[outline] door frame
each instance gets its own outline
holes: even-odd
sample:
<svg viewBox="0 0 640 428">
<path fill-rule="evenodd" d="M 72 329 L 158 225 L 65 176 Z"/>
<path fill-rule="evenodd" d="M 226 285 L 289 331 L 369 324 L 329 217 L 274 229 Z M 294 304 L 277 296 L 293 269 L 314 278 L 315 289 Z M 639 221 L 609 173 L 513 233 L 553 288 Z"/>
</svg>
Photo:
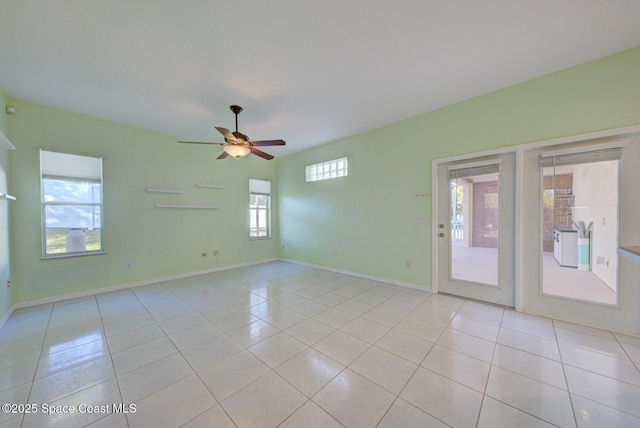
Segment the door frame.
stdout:
<svg viewBox="0 0 640 428">
<path fill-rule="evenodd" d="M 438 203 L 441 210 L 432 218 L 438 222 L 438 231 L 435 236 L 443 232 L 445 237 L 438 237 L 434 238 L 437 250 L 438 263 L 437 270 L 444 269 L 443 276 L 439 278 L 441 282 L 436 284 L 437 289 L 447 293 L 456 294 L 508 307 L 513 307 L 515 303 L 515 273 L 514 268 L 516 201 L 515 153 L 511 151 L 493 155 L 453 162 L 439 163 L 436 173 L 440 186 L 434 194 L 434 198 L 443 198 Z M 451 170 L 463 170 L 468 168 L 497 167 L 499 171 L 498 185 L 499 217 L 498 224 L 499 236 L 497 242 L 498 257 L 497 276 L 497 284 L 489 284 L 452 277 L 452 260 L 451 231 L 450 224 L 451 220 L 449 183 Z M 439 228 L 440 224 L 446 225 L 444 229 Z M 446 194 L 437 193 L 441 191 Z"/>
<path fill-rule="evenodd" d="M 525 171 L 523 167 L 524 159 L 527 152 L 548 147 L 614 137 L 620 138 L 640 136 L 640 125 L 629 126 L 551 139 L 538 141 L 471 153 L 432 160 L 432 170 L 431 251 L 432 264 L 431 287 L 433 292 L 438 294 L 440 275 L 448 275 L 448 272 L 441 272 L 439 268 L 438 244 L 437 239 L 438 234 L 439 186 L 438 171 L 440 164 L 463 161 L 481 157 L 511 153 L 515 153 L 515 232 L 515 260 L 514 309 L 519 312 L 528 312 L 539 315 L 548 316 L 536 310 L 534 302 L 530 302 L 531 297 L 526 295 L 524 288 L 526 282 L 523 271 L 524 258 L 526 253 L 523 241 L 523 232 L 522 227 L 525 207 L 523 201 Z M 577 319 L 570 319 L 568 315 L 564 317 L 570 321 L 589 324 Z M 613 329 L 609 326 L 605 328 Z"/>
</svg>

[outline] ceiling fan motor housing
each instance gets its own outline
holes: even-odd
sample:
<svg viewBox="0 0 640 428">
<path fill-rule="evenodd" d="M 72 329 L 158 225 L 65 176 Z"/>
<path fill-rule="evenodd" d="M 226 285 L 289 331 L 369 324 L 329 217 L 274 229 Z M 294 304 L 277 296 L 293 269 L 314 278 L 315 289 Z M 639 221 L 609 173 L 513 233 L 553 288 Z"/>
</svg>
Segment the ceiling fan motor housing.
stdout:
<svg viewBox="0 0 640 428">
<path fill-rule="evenodd" d="M 231 133 L 237 138 L 244 140 L 245 143 L 251 144 L 250 141 L 249 137 L 246 135 L 237 131 Z M 242 142 L 241 144 L 243 144 Z"/>
</svg>

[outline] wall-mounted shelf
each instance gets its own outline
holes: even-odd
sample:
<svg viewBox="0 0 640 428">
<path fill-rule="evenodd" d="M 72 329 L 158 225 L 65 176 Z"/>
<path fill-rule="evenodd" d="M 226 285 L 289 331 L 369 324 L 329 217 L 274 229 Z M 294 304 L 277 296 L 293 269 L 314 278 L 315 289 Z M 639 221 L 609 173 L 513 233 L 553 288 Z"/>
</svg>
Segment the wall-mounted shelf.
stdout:
<svg viewBox="0 0 640 428">
<path fill-rule="evenodd" d="M 11 143 L 4 133 L 0 130 L 0 148 L 3 149 L 15 150 L 15 146 Z"/>
<path fill-rule="evenodd" d="M 0 200 L 11 200 L 15 201 L 18 199 L 14 196 L 9 194 L 5 194 L 0 192 Z"/>
<path fill-rule="evenodd" d="M 220 185 L 207 184 L 201 183 L 195 183 L 196 188 L 197 187 L 215 189 L 224 189 L 224 186 Z"/>
<path fill-rule="evenodd" d="M 619 247 L 617 251 L 619 255 L 632 261 L 640 264 L 640 246 L 627 246 L 625 247 Z"/>
<path fill-rule="evenodd" d="M 171 189 L 153 188 L 147 187 L 145 190 L 148 192 L 159 193 L 178 194 L 182 194 L 183 192 L 182 190 L 176 189 Z"/>
<path fill-rule="evenodd" d="M 166 208 L 189 209 L 219 209 L 219 206 L 208 205 L 192 204 L 181 204 L 161 203 L 155 203 L 155 207 L 158 208 Z"/>
</svg>

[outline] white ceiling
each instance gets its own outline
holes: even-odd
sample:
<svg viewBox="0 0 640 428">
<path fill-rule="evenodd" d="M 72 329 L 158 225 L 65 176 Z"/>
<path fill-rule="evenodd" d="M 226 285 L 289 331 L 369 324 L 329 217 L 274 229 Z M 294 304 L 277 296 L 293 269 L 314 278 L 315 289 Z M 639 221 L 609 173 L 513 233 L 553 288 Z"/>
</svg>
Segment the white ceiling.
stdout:
<svg viewBox="0 0 640 428">
<path fill-rule="evenodd" d="M 640 45 L 640 0 L 267 0 L 114 0 L 102 1 L 0 0 L 0 86 L 9 96 L 174 135 L 182 139 L 221 141 L 213 125 L 235 128 L 229 104 L 239 104 L 246 110 L 239 116 L 239 129 L 255 140 L 285 138 L 287 147 L 270 147 L 268 152 L 281 156 L 366 131 L 513 84 Z"/>
</svg>

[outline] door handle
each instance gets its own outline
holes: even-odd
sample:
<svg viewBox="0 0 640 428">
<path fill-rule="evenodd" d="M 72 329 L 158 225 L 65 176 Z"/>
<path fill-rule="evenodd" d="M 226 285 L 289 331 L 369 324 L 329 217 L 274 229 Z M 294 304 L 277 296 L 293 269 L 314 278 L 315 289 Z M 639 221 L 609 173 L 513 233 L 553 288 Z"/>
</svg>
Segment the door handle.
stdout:
<svg viewBox="0 0 640 428">
<path fill-rule="evenodd" d="M 440 224 L 437 226 L 442 229 L 446 226 L 445 225 L 441 223 L 442 224 Z"/>
<path fill-rule="evenodd" d="M 440 232 L 439 235 L 440 238 L 442 238 L 446 235 L 442 232 Z"/>
</svg>

